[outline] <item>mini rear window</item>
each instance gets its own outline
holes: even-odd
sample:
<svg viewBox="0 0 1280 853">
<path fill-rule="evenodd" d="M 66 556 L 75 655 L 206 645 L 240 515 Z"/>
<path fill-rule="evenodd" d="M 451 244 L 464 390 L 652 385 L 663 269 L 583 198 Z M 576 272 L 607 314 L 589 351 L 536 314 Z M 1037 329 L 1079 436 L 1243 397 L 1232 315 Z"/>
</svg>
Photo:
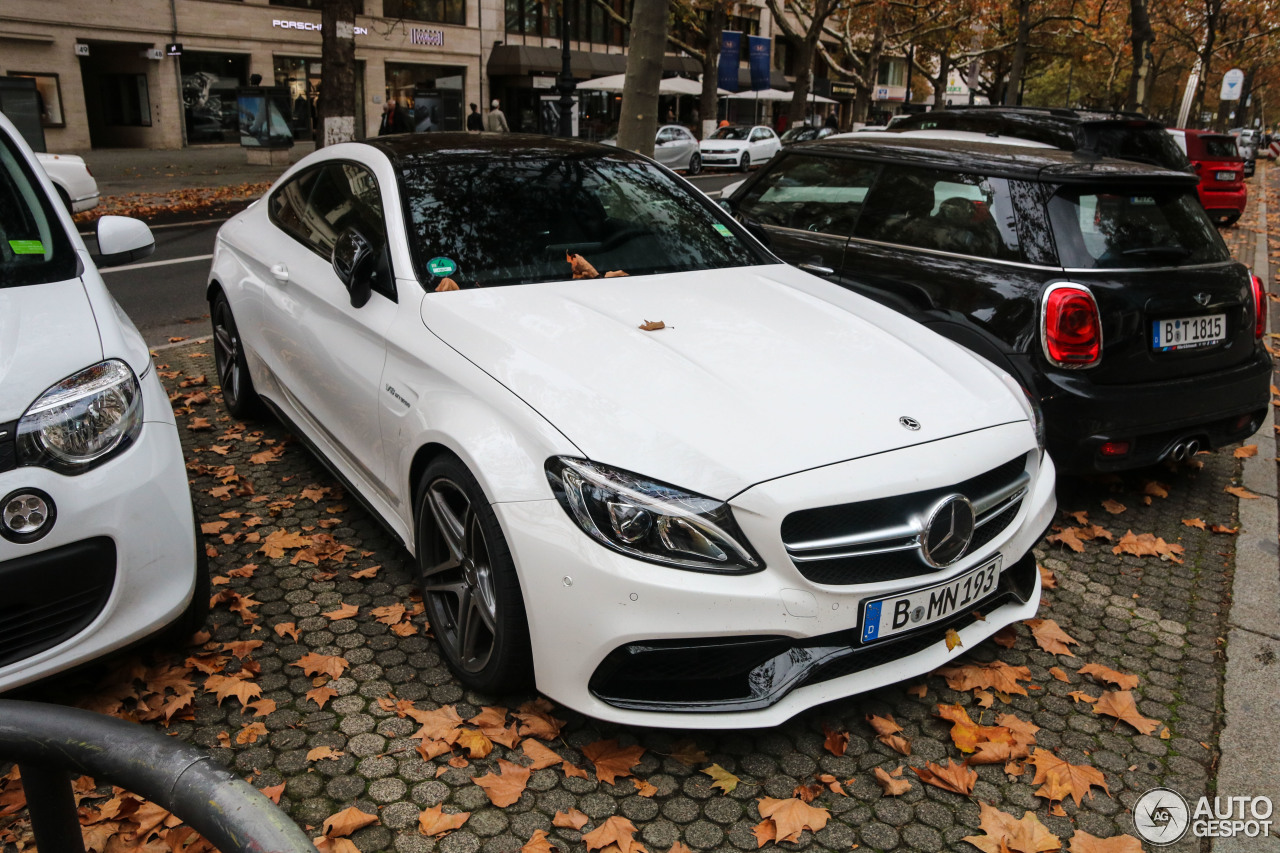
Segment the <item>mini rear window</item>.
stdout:
<svg viewBox="0 0 1280 853">
<path fill-rule="evenodd" d="M 1064 187 L 1050 200 L 1049 211 L 1062 266 L 1069 269 L 1123 269 L 1182 266 L 1230 261 L 1231 257 L 1225 244 L 1200 205 L 1194 191 L 1177 188 L 1086 188 Z"/>
</svg>

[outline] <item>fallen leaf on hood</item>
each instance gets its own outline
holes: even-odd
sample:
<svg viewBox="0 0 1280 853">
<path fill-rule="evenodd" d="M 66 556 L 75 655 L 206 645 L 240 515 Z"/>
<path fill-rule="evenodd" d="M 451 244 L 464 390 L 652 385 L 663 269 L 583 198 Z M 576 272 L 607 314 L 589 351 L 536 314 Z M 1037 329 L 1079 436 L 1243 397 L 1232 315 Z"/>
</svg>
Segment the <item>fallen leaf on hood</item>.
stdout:
<svg viewBox="0 0 1280 853">
<path fill-rule="evenodd" d="M 640 853 L 646 849 L 633 838 L 638 829 L 630 821 L 623 817 L 615 815 L 610 817 L 594 830 L 583 835 L 582 839 L 586 844 L 588 851 L 604 848 L 614 844 L 620 853 Z"/>
<path fill-rule="evenodd" d="M 604 275 L 605 278 L 620 277 L 625 277 L 630 275 L 627 272 L 619 270 L 613 270 L 611 271 L 607 271 Z"/>
<path fill-rule="evenodd" d="M 599 274 L 592 264 L 591 264 L 579 254 L 573 253 L 566 253 L 566 260 L 571 266 L 573 279 L 579 279 L 586 278 L 591 279 L 598 278 Z"/>
<path fill-rule="evenodd" d="M 645 331 L 657 331 L 666 328 L 664 321 L 651 321 L 645 320 L 638 328 Z"/>
<path fill-rule="evenodd" d="M 455 814 L 444 814 L 442 804 L 420 812 L 419 823 L 419 830 L 421 834 L 433 837 L 440 838 L 461 827 L 469 818 L 471 812 L 462 812 Z"/>
<path fill-rule="evenodd" d="M 435 288 L 435 292 L 444 292 L 459 291 L 460 289 L 457 283 L 450 278 L 446 277 L 441 280 Z"/>
<path fill-rule="evenodd" d="M 899 796 L 909 791 L 911 786 L 908 780 L 901 778 L 896 778 L 882 768 L 877 767 L 874 771 L 875 779 L 882 788 L 884 796 Z M 900 765 L 894 774 L 901 775 L 903 769 Z"/>
<path fill-rule="evenodd" d="M 953 760 L 949 759 L 946 767 L 933 762 L 927 762 L 924 768 L 911 767 L 921 781 L 939 788 L 966 796 L 970 795 L 978 778 L 977 772 L 962 763 L 957 765 Z"/>
<path fill-rule="evenodd" d="M 500 774 L 489 773 L 482 777 L 473 778 L 472 781 L 484 789 L 486 794 L 492 803 L 500 808 L 504 808 L 513 804 L 519 800 L 527 785 L 531 772 L 530 768 L 520 766 L 503 759 L 498 759 Z"/>
<path fill-rule="evenodd" d="M 1136 706 L 1136 702 L 1131 691 L 1108 691 L 1098 699 L 1093 708 L 1095 714 L 1112 716 L 1118 720 L 1127 722 L 1142 734 L 1149 735 L 1160 725 L 1159 721 L 1142 716 Z"/>
<path fill-rule="evenodd" d="M 1122 673 L 1100 664 L 1091 663 L 1080 667 L 1079 672 L 1084 675 L 1092 675 L 1095 679 L 1112 684 L 1122 690 L 1131 690 L 1139 684 L 1139 678 L 1135 675 Z"/>
<path fill-rule="evenodd" d="M 717 763 L 699 771 L 711 777 L 712 781 L 711 785 L 712 787 L 721 789 L 723 793 L 728 794 L 732 792 L 737 786 L 740 781 L 739 777 L 729 772 Z"/>
</svg>

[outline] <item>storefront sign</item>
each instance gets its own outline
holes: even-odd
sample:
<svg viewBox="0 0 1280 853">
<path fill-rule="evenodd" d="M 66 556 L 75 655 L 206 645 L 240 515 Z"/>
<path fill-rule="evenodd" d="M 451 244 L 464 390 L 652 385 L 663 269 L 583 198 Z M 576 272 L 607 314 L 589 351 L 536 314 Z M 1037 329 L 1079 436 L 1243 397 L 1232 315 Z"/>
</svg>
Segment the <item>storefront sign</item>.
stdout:
<svg viewBox="0 0 1280 853">
<path fill-rule="evenodd" d="M 272 19 L 272 26 L 276 28 L 321 32 L 321 24 L 315 22 Z M 365 27 L 355 26 L 352 28 L 355 35 L 367 35 L 369 30 Z"/>
<path fill-rule="evenodd" d="M 412 27 L 410 31 L 410 44 L 440 47 L 444 47 L 444 31 L 437 29 Z"/>
<path fill-rule="evenodd" d="M 181 56 L 183 47 L 182 43 L 168 43 L 165 48 L 167 56 Z"/>
<path fill-rule="evenodd" d="M 855 86 L 836 84 L 832 84 L 831 91 L 832 95 L 843 95 L 856 96 L 857 90 Z"/>
</svg>

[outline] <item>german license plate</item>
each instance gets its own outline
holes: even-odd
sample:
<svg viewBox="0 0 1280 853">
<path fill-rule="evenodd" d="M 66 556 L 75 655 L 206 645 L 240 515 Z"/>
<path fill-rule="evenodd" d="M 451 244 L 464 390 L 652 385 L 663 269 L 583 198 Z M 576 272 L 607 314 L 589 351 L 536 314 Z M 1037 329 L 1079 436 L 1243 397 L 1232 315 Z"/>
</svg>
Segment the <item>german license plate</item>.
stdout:
<svg viewBox="0 0 1280 853">
<path fill-rule="evenodd" d="M 1215 173 L 1215 180 L 1222 182 L 1231 182 L 1237 180 L 1237 174 L 1233 171 L 1219 171 Z"/>
<path fill-rule="evenodd" d="M 1209 346 L 1222 342 L 1225 338 L 1225 313 L 1200 316 L 1168 319 L 1153 321 L 1153 349 L 1163 352 Z"/>
<path fill-rule="evenodd" d="M 866 602 L 863 606 L 861 639 L 864 644 L 875 641 L 946 619 L 972 605 L 995 590 L 999 577 L 1002 558 L 998 554 L 994 559 L 952 580 L 936 585 Z"/>
</svg>

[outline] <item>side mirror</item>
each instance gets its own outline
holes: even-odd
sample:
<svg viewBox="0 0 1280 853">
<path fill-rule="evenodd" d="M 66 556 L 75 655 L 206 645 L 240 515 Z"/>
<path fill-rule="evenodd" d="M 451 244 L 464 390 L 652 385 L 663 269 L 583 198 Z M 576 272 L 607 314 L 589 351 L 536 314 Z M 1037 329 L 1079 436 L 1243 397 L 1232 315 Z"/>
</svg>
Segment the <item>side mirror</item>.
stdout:
<svg viewBox="0 0 1280 853">
<path fill-rule="evenodd" d="M 335 242 L 332 254 L 332 264 L 336 274 L 349 293 L 352 307 L 359 308 L 368 302 L 372 293 L 372 278 L 376 266 L 378 253 L 365 237 L 354 228 L 349 228 L 339 235 Z"/>
<path fill-rule="evenodd" d="M 108 215 L 97 219 L 96 234 L 98 253 L 94 260 L 99 267 L 108 267 L 131 263 L 151 255 L 155 248 L 154 238 L 148 226 L 140 220 L 134 218 Z"/>
</svg>

